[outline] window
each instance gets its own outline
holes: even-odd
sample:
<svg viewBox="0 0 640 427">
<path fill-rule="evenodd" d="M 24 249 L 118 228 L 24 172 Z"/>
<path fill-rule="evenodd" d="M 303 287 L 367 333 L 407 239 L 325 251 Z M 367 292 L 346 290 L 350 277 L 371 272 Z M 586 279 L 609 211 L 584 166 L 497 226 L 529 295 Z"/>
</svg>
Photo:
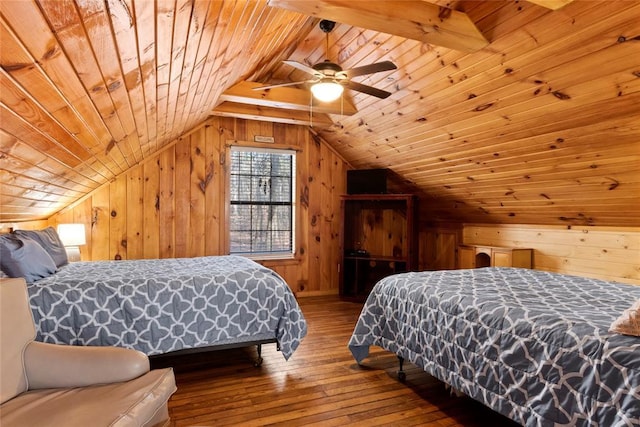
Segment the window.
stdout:
<svg viewBox="0 0 640 427">
<path fill-rule="evenodd" d="M 231 151 L 230 186 L 230 252 L 235 254 L 294 255 L 295 218 L 294 202 L 295 186 L 295 151 L 287 150 L 240 147 L 232 146 Z"/>
</svg>

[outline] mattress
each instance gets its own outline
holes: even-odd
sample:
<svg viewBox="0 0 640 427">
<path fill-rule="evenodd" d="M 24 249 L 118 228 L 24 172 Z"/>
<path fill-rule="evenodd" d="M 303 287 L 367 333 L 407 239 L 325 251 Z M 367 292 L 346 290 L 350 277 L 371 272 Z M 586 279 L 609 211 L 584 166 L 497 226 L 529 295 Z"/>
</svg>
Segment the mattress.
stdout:
<svg viewBox="0 0 640 427">
<path fill-rule="evenodd" d="M 579 426 L 640 426 L 640 338 L 608 332 L 610 324 L 640 296 L 640 287 L 534 270 L 510 268 L 481 268 L 479 269 L 405 273 L 388 277 L 377 283 L 366 301 L 349 342 L 349 348 L 359 364 L 367 357 L 369 346 L 376 345 L 403 357 L 448 384 L 523 425 L 530 426 L 564 425 Z"/>
<path fill-rule="evenodd" d="M 139 350 L 150 356 L 180 350 L 243 342 L 276 339 L 284 357 L 288 359 L 299 345 L 307 330 L 305 319 L 290 288 L 276 272 L 241 256 L 207 257 L 143 260 L 76 262 L 66 265 L 53 275 L 28 285 L 31 306 L 37 330 L 37 340 L 57 344 L 111 346 L 117 346 Z"/>
</svg>

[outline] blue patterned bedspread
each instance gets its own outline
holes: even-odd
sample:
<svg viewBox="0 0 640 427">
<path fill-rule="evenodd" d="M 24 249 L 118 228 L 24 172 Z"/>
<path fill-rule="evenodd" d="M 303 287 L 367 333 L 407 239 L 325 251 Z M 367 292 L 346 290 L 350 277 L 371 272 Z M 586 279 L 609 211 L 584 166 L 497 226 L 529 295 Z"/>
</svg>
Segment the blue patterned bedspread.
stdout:
<svg viewBox="0 0 640 427">
<path fill-rule="evenodd" d="M 607 332 L 610 324 L 640 296 L 640 287 L 533 270 L 509 268 L 483 268 L 470 270 L 456 270 L 398 274 L 381 280 L 369 295 L 348 346 L 358 363 L 367 357 L 370 345 L 376 345 L 403 357 L 441 380 L 525 426 L 640 426 L 640 338 Z"/>
<path fill-rule="evenodd" d="M 244 257 L 234 256 L 209 257 L 144 260 L 82 262 L 71 263 L 53 275 L 28 286 L 31 307 L 35 318 L 38 340 L 52 343 L 78 345 L 117 346 L 137 349 L 149 355 L 160 354 L 177 350 L 257 340 L 276 339 L 284 357 L 288 359 L 298 346 L 307 331 L 305 319 L 292 292 L 284 280 L 273 271 Z"/>
</svg>

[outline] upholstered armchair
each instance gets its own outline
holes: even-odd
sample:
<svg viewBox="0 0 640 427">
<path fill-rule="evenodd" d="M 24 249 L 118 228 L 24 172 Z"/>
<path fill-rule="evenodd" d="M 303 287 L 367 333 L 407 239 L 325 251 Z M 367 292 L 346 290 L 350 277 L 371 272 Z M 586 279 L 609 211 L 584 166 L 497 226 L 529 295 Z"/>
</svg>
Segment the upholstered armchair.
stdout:
<svg viewBox="0 0 640 427">
<path fill-rule="evenodd" d="M 0 386 L 0 424 L 4 427 L 25 426 L 165 426 L 169 424 L 167 401 L 176 390 L 174 374 L 171 368 L 150 370 L 147 356 L 135 350 L 112 347 L 84 347 L 48 344 L 34 341 L 35 328 L 29 304 L 26 285 L 24 279 L 0 279 Z"/>
</svg>

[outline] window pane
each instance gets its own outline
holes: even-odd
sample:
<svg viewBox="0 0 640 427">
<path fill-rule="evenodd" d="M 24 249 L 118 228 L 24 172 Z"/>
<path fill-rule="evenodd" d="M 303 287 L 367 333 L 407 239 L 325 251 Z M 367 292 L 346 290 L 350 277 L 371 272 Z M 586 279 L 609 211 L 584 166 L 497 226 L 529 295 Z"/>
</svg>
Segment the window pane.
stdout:
<svg viewBox="0 0 640 427">
<path fill-rule="evenodd" d="M 266 231 L 252 231 L 252 242 L 253 246 L 252 248 L 252 252 L 271 252 L 270 239 L 270 233 Z"/>
<path fill-rule="evenodd" d="M 252 229 L 261 231 L 264 230 L 269 230 L 269 226 L 271 218 L 271 206 L 267 205 L 251 205 Z"/>
<path fill-rule="evenodd" d="M 271 179 L 267 176 L 260 175 L 251 177 L 251 188 L 252 194 L 251 201 L 262 201 L 269 202 L 271 199 Z"/>
<path fill-rule="evenodd" d="M 271 158 L 272 154 L 268 153 L 261 153 L 257 152 L 252 154 L 252 166 L 251 164 L 253 174 L 257 174 L 270 175 L 271 171 Z"/>
<path fill-rule="evenodd" d="M 273 201 L 278 201 L 287 202 L 291 200 L 291 177 L 274 177 L 271 181 L 273 196 Z"/>
<path fill-rule="evenodd" d="M 251 206 L 247 205 L 233 205 L 233 203 L 230 207 L 230 230 L 235 231 L 251 231 Z"/>
<path fill-rule="evenodd" d="M 292 210 L 290 206 L 273 206 L 273 213 L 272 230 L 275 231 L 287 230 L 291 230 L 291 223 L 292 219 L 291 216 Z"/>
<path fill-rule="evenodd" d="M 232 236 L 230 249 L 231 253 L 246 253 L 251 252 L 251 232 L 233 232 Z"/>
<path fill-rule="evenodd" d="M 272 244 L 271 251 L 288 251 L 291 246 L 291 231 L 278 231 L 272 233 Z"/>
<path fill-rule="evenodd" d="M 238 176 L 232 173 L 230 175 L 230 189 L 229 187 L 230 200 L 237 200 Z"/>
<path fill-rule="evenodd" d="M 277 176 L 291 176 L 291 157 L 281 156 L 273 156 L 272 167 L 273 170 L 272 175 Z"/>
</svg>

